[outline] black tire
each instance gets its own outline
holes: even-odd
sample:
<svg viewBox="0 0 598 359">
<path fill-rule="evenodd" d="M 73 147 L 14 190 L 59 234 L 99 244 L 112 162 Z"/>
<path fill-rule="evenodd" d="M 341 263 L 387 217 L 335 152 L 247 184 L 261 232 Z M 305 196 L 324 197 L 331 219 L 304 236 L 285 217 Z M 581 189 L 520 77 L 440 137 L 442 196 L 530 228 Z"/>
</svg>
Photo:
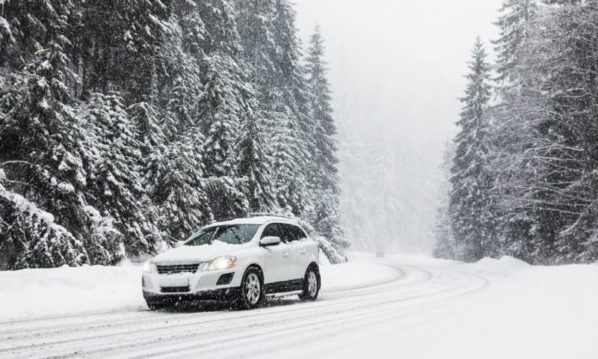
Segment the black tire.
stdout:
<svg viewBox="0 0 598 359">
<path fill-rule="evenodd" d="M 319 270 L 317 266 L 311 265 L 307 270 L 303 282 L 303 293 L 299 295 L 300 300 L 305 301 L 313 301 L 317 300 L 321 286 L 321 280 Z"/>
<path fill-rule="evenodd" d="M 239 297 L 237 301 L 239 310 L 249 310 L 261 307 L 265 299 L 265 291 L 261 272 L 256 267 L 250 267 L 244 274 L 239 293 Z"/>
</svg>

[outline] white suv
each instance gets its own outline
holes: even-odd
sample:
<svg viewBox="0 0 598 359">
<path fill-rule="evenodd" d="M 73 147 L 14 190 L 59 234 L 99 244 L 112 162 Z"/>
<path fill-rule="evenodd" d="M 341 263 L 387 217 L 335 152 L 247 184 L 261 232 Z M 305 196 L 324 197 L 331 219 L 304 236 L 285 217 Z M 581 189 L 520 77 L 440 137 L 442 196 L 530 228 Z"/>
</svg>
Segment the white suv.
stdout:
<svg viewBox="0 0 598 359">
<path fill-rule="evenodd" d="M 155 257 L 144 264 L 142 284 L 144 297 L 150 309 L 155 310 L 183 300 L 197 300 L 230 301 L 245 309 L 252 309 L 261 305 L 267 294 L 283 293 L 288 294 L 298 294 L 302 300 L 316 300 L 321 286 L 319 267 L 319 250 L 318 243 L 308 237 L 295 220 L 276 217 L 265 216 L 235 220 L 214 224 L 201 229 L 178 247 L 167 251 Z"/>
</svg>

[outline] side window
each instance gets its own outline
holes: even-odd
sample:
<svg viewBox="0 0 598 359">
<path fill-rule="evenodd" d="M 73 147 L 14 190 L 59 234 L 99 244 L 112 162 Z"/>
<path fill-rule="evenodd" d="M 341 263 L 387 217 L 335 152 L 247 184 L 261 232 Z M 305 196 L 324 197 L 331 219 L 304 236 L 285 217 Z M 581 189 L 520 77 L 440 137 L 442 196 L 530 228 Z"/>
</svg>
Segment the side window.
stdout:
<svg viewBox="0 0 598 359">
<path fill-rule="evenodd" d="M 261 238 L 272 236 L 279 237 L 283 240 L 283 238 L 280 232 L 279 225 L 280 224 L 269 224 L 264 230 L 262 234 Z"/>
<path fill-rule="evenodd" d="M 307 237 L 306 233 L 300 228 L 298 227 L 294 227 L 295 231 L 296 231 L 298 240 L 306 239 Z"/>
<path fill-rule="evenodd" d="M 288 243 L 293 241 L 296 240 L 293 229 L 293 226 L 286 224 L 281 224 L 282 232 L 282 236 L 283 241 Z"/>
<path fill-rule="evenodd" d="M 294 225 L 285 225 L 286 231 L 286 236 L 290 242 L 295 241 L 301 240 L 302 239 L 307 238 L 307 237 L 303 231 L 303 230 L 298 227 Z"/>
</svg>

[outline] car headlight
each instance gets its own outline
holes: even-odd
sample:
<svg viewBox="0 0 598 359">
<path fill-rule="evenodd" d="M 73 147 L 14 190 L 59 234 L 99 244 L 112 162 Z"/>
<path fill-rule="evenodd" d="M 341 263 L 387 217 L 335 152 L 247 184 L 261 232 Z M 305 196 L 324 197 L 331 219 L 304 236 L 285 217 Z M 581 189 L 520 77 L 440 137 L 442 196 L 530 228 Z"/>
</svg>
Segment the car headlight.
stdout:
<svg viewBox="0 0 598 359">
<path fill-rule="evenodd" d="M 146 261 L 143 266 L 143 272 L 146 273 L 151 273 L 157 271 L 157 266 L 149 261 Z"/>
<path fill-rule="evenodd" d="M 209 262 L 205 268 L 205 270 L 210 271 L 214 271 L 227 269 L 235 267 L 237 262 L 237 258 L 233 256 L 222 256 L 224 257 L 219 257 Z"/>
</svg>

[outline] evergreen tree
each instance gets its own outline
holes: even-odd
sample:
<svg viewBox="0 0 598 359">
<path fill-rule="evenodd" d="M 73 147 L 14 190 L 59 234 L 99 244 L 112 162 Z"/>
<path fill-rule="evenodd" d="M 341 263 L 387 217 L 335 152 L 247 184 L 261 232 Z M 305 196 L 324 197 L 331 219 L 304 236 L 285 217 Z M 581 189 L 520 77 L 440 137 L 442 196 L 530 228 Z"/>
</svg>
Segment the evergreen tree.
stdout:
<svg viewBox="0 0 598 359">
<path fill-rule="evenodd" d="M 204 93 L 199 105 L 201 110 L 202 128 L 205 138 L 202 153 L 204 160 L 205 176 L 210 178 L 205 189 L 212 204 L 212 211 L 217 221 L 247 214 L 247 203 L 235 174 L 237 156 L 233 148 L 240 134 L 239 130 L 246 114 L 252 111 L 250 104 L 254 95 L 251 87 L 246 86 L 245 65 L 240 56 L 240 41 L 233 9 L 230 3 L 220 0 L 212 0 L 199 3 L 199 11 L 204 21 L 207 35 L 201 43 L 205 53 L 201 63 Z"/>
<path fill-rule="evenodd" d="M 238 29 L 241 41 L 241 48 L 243 57 L 250 66 L 251 76 L 251 82 L 256 85 L 261 112 L 268 113 L 271 107 L 275 89 L 274 85 L 277 72 L 274 60 L 277 49 L 273 33 L 274 4 L 273 0 L 248 0 L 236 2 L 236 9 Z"/>
<path fill-rule="evenodd" d="M 525 69 L 535 80 L 537 97 L 542 96 L 543 102 L 535 111 L 538 115 L 533 123 L 535 145 L 528 156 L 538 175 L 532 178 L 528 187 L 529 196 L 536 204 L 536 235 L 530 243 L 531 257 L 538 263 L 566 263 L 597 260 L 598 255 L 594 238 L 594 199 L 597 192 L 596 185 L 595 163 L 598 156 L 596 145 L 596 110 L 595 105 L 597 96 L 595 80 L 598 32 L 592 24 L 598 19 L 598 7 L 594 1 L 583 4 L 565 5 L 551 9 L 542 20 L 536 35 L 539 40 L 531 45 L 532 54 L 543 54 L 542 61 L 530 60 Z"/>
<path fill-rule="evenodd" d="M 315 211 L 309 195 L 309 179 L 307 174 L 313 169 L 312 163 L 314 159 L 311 150 L 315 148 L 313 141 L 315 128 L 314 121 L 309 112 L 308 90 L 306 85 L 305 70 L 301 63 L 301 45 L 297 35 L 295 24 L 296 13 L 288 0 L 275 0 L 272 26 L 272 35 L 277 47 L 274 59 L 274 63 L 277 76 L 273 79 L 282 111 L 277 111 L 279 120 L 274 123 L 280 127 L 273 137 L 282 145 L 286 145 L 296 155 L 292 157 L 285 156 L 278 145 L 278 150 L 274 152 L 274 163 L 276 167 L 282 166 L 286 167 L 288 176 L 279 176 L 276 185 L 281 208 L 290 208 L 295 215 L 306 217 L 310 211 Z M 283 163 L 289 159 L 293 160 L 289 163 Z"/>
<path fill-rule="evenodd" d="M 165 37 L 165 41 L 160 52 L 162 57 L 166 78 L 159 92 L 159 106 L 164 109 L 163 118 L 160 125 L 163 129 L 167 142 L 178 139 L 189 127 L 197 126 L 200 121 L 199 99 L 203 96 L 203 89 L 199 64 L 203 56 L 198 43 L 204 36 L 204 27 L 195 3 L 191 1 L 179 1 L 172 3 L 176 10 L 169 20 L 169 32 Z M 180 15 L 176 13 L 188 11 Z"/>
<path fill-rule="evenodd" d="M 500 30 L 500 38 L 495 42 L 497 57 L 497 90 L 498 100 L 491 110 L 492 126 L 492 168 L 496 169 L 494 173 L 496 187 L 492 194 L 497 206 L 494 215 L 497 219 L 498 232 L 497 245 L 500 253 L 511 255 L 526 259 L 528 248 L 521 242 L 528 242 L 533 235 L 534 219 L 533 207 L 516 202 L 521 199 L 521 185 L 531 173 L 526 173 L 528 164 L 521 155 L 533 146 L 528 135 L 531 131 L 530 120 L 534 115 L 530 110 L 530 106 L 522 100 L 534 87 L 524 69 L 524 64 L 527 60 L 529 46 L 533 39 L 533 26 L 540 10 L 536 0 L 506 0 L 501 9 L 501 15 L 497 23 Z"/>
<path fill-rule="evenodd" d="M 51 43 L 48 49 L 38 51 L 33 61 L 26 69 L 9 80 L 9 88 L 2 95 L 2 102 L 0 129 L 0 162 L 10 181 L 9 189 L 23 196 L 26 200 L 36 203 L 40 209 L 53 215 L 58 223 L 70 230 L 75 239 L 82 240 L 87 232 L 89 219 L 85 210 L 86 205 L 82 191 L 85 181 L 77 144 L 74 137 L 75 120 L 72 108 L 68 105 L 69 99 L 63 80 L 70 75 L 67 58 L 59 43 Z M 83 252 L 72 256 L 74 258 L 86 258 Z M 48 261 L 42 265 L 49 265 Z"/>
<path fill-rule="evenodd" d="M 51 43 L 59 43 L 63 52 L 70 45 L 66 37 L 71 19 L 77 9 L 71 0 L 33 0 L 25 2 L 18 0 L 7 0 L 0 3 L 0 28 L 3 35 L 2 50 L 0 54 L 0 66 L 7 66 L 11 68 L 20 70 L 33 61 L 37 52 L 45 48 Z"/>
<path fill-rule="evenodd" d="M 322 241 L 333 257 L 341 257 L 337 250 L 346 247 L 338 226 L 338 179 L 335 170 L 334 122 L 328 114 L 330 100 L 327 88 L 318 79 L 314 96 L 305 75 L 293 9 L 288 0 L 241 1 L 221 0 L 128 0 L 75 2 L 67 0 L 0 1 L 0 107 L 0 162 L 2 189 L 0 205 L 3 247 L 8 254 L 0 257 L 1 268 L 115 263 L 126 256 L 158 252 L 166 242 L 184 239 L 199 227 L 216 220 L 247 215 L 248 211 L 283 211 L 316 221 L 318 229 L 334 242 Z M 328 177 L 310 176 L 319 168 L 330 173 Z M 321 163 L 314 162 L 319 152 Z"/>
<path fill-rule="evenodd" d="M 308 136 L 303 126 L 309 119 L 304 73 L 300 63 L 300 48 L 294 25 L 295 15 L 287 1 L 267 0 L 265 1 L 245 1 L 237 3 L 239 29 L 245 60 L 252 65 L 252 80 L 255 85 L 260 105 L 258 116 L 263 118 L 269 131 L 268 136 L 271 140 L 266 148 L 269 167 L 275 172 L 274 183 L 275 199 L 280 210 L 300 216 L 305 214 L 311 206 L 308 197 L 308 181 L 306 174 L 309 170 L 308 164 L 311 157 L 306 140 Z"/>
<path fill-rule="evenodd" d="M 168 24 L 169 8 L 160 0 L 118 0 L 109 2 L 102 0 L 89 0 L 82 4 L 82 16 L 78 36 L 75 41 L 82 65 L 82 81 L 86 91 L 103 93 L 115 89 L 123 92 L 128 103 L 151 102 L 152 93 L 159 84 L 159 76 L 164 65 L 161 61 L 160 51 L 164 35 L 169 31 Z"/>
<path fill-rule="evenodd" d="M 339 199 L 340 192 L 337 165 L 338 161 L 336 139 L 337 132 L 335 122 L 332 115 L 331 94 L 327 78 L 322 35 L 318 26 L 311 38 L 307 60 L 307 78 L 310 91 L 310 117 L 314 123 L 311 137 L 314 141 L 314 147 L 311 173 L 312 199 L 315 209 L 315 217 L 312 222 L 319 233 L 330 240 L 343 249 L 349 244 L 343 239 L 343 234 L 340 228 Z"/>
<path fill-rule="evenodd" d="M 206 185 L 203 176 L 203 164 L 199 155 L 203 141 L 200 131 L 189 131 L 189 134 L 168 146 L 164 154 L 155 152 L 151 157 L 148 174 L 153 180 L 149 189 L 159 214 L 158 223 L 159 228 L 168 238 L 171 243 L 185 239 L 200 227 L 212 222 L 213 217 L 205 189 Z"/>
<path fill-rule="evenodd" d="M 494 221 L 489 210 L 492 206 L 490 192 L 492 188 L 492 179 L 488 172 L 488 157 L 489 153 L 488 134 L 488 127 L 486 113 L 491 93 L 489 82 L 490 78 L 490 71 L 486 58 L 486 53 L 479 37 L 474 47 L 465 97 L 462 100 L 464 107 L 458 124 L 460 131 L 456 139 L 456 152 L 451 172 L 450 215 L 453 235 L 458 243 L 462 243 L 464 250 L 458 257 L 467 261 L 476 261 L 488 254 L 489 249 L 488 242 L 492 242 L 494 237 Z"/>
<path fill-rule="evenodd" d="M 20 195 L 7 190 L 2 183 L 8 180 L 0 178 L 0 268 L 13 270 L 28 268 L 38 268 L 57 267 L 65 265 L 75 266 L 88 263 L 87 253 L 81 241 L 77 239 L 67 230 L 54 222 L 54 215 L 42 210 L 33 203 Z M 4 173 L 0 169 L 0 174 Z"/>
<path fill-rule="evenodd" d="M 496 51 L 498 55 L 497 64 L 498 80 L 501 85 L 507 87 L 511 92 L 521 78 L 517 73 L 521 60 L 520 58 L 523 50 L 529 41 L 531 24 L 537 15 L 538 11 L 538 5 L 536 0 L 505 0 L 500 10 L 501 14 L 497 23 L 496 23 L 500 30 L 500 37 L 495 43 Z"/>
<path fill-rule="evenodd" d="M 252 114 L 247 114 L 241 133 L 240 143 L 238 145 L 238 151 L 239 155 L 237 172 L 245 181 L 245 185 L 246 197 L 249 203 L 249 210 L 252 212 L 269 212 L 274 204 L 273 190 L 272 172 L 267 163 L 264 141 L 264 131 L 259 120 Z"/>
<path fill-rule="evenodd" d="M 87 182 L 86 192 L 89 203 L 114 219 L 114 225 L 124 237 L 124 245 L 129 255 L 137 255 L 155 250 L 156 230 L 140 206 L 140 202 L 146 195 L 140 176 L 141 146 L 137 139 L 136 128 L 129 118 L 124 108 L 122 97 L 115 93 L 106 95 L 96 93 L 91 95 L 89 103 L 80 117 L 80 141 L 86 166 Z"/>
<path fill-rule="evenodd" d="M 450 184 L 449 180 L 450 175 L 450 171 L 455 154 L 455 150 L 453 142 L 446 145 L 441 171 L 441 177 L 443 181 L 441 184 L 440 193 L 441 197 L 438 206 L 436 219 L 433 231 L 435 239 L 435 246 L 433 254 L 436 258 L 452 259 L 456 258 L 461 251 L 454 239 L 451 230 L 450 201 Z"/>
</svg>

